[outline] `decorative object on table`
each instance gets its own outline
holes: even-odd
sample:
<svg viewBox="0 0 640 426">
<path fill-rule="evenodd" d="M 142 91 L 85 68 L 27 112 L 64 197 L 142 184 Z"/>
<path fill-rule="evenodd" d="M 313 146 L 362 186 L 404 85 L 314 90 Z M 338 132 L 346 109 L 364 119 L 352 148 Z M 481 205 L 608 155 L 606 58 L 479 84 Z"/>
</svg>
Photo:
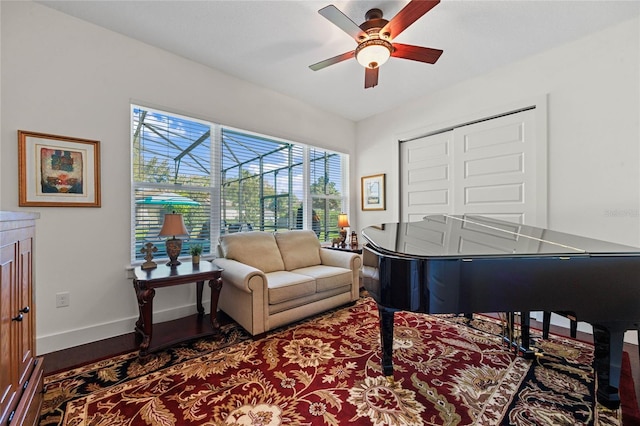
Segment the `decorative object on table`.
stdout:
<svg viewBox="0 0 640 426">
<path fill-rule="evenodd" d="M 341 249 L 346 247 L 347 232 L 345 228 L 350 226 L 348 221 L 348 217 L 346 213 L 340 213 L 338 216 L 338 226 L 340 229 L 340 235 L 341 241 L 340 245 Z"/>
<path fill-rule="evenodd" d="M 377 175 L 366 176 L 361 178 L 361 202 L 363 211 L 370 210 L 386 210 L 385 203 L 385 174 L 379 174 Z"/>
<path fill-rule="evenodd" d="M 358 240 L 357 233 L 354 231 L 352 231 L 350 241 L 350 247 L 353 251 L 354 250 L 358 248 Z"/>
<path fill-rule="evenodd" d="M 18 130 L 18 166 L 19 206 L 68 207 L 101 207 L 100 188 L 100 145 L 99 141 Z"/>
<path fill-rule="evenodd" d="M 337 237 L 332 239 L 332 243 L 331 247 L 333 248 L 335 247 L 339 248 L 341 243 L 341 238 L 339 237 Z"/>
<path fill-rule="evenodd" d="M 165 265 L 175 267 L 182 263 L 178 260 L 182 247 L 182 240 L 176 238 L 176 236 L 184 236 L 189 234 L 184 224 L 182 215 L 174 212 L 170 214 L 165 214 L 163 225 L 158 236 L 162 236 L 173 237 L 166 240 L 166 251 L 170 261 Z"/>
<path fill-rule="evenodd" d="M 141 269 L 146 270 L 157 268 L 157 264 L 153 260 L 153 253 L 157 252 L 157 248 L 152 242 L 147 242 L 143 248 L 139 251 L 145 255 L 145 263 L 141 264 Z"/>
<path fill-rule="evenodd" d="M 194 265 L 198 265 L 200 261 L 200 257 L 202 253 L 203 248 L 201 244 L 191 244 L 190 247 L 190 253 L 192 257 L 192 262 Z"/>
</svg>

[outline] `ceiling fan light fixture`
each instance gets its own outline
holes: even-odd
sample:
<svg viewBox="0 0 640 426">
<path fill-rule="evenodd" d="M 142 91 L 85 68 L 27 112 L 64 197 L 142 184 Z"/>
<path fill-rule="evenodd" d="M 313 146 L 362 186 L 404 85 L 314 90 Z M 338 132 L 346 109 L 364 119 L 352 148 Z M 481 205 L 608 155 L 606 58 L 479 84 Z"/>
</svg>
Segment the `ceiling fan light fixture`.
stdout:
<svg viewBox="0 0 640 426">
<path fill-rule="evenodd" d="M 355 54 L 357 61 L 364 67 L 374 69 L 385 63 L 390 57 L 393 50 L 393 47 L 391 43 L 385 40 L 375 38 L 377 39 L 371 39 L 360 43 L 356 49 Z"/>
</svg>

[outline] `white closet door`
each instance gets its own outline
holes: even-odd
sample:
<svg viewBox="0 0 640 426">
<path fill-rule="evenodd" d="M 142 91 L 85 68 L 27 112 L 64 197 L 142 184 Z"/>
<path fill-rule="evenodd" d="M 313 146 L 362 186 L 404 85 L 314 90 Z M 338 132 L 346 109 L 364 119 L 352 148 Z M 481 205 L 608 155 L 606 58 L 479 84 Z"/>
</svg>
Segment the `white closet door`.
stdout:
<svg viewBox="0 0 640 426">
<path fill-rule="evenodd" d="M 403 221 L 418 221 L 427 214 L 451 213 L 453 209 L 453 183 L 452 179 L 453 173 L 453 131 L 437 134 L 401 144 L 402 172 L 401 184 L 402 188 L 401 196 Z"/>
<path fill-rule="evenodd" d="M 454 208 L 457 213 L 478 214 L 519 223 L 526 223 L 527 216 L 534 216 L 536 211 L 535 164 L 535 144 L 533 128 L 534 122 L 533 110 L 529 110 L 458 128 L 455 130 L 454 153 L 456 164 L 454 179 L 456 190 L 454 196 Z"/>
<path fill-rule="evenodd" d="M 453 214 L 476 214 L 519 223 L 535 223 L 538 197 L 546 197 L 546 188 L 537 188 L 536 171 L 547 169 L 537 164 L 534 110 L 524 111 L 458 127 L 450 131 L 401 143 L 402 179 L 401 207 L 403 221 L 416 221 L 428 214 L 448 213 Z"/>
</svg>

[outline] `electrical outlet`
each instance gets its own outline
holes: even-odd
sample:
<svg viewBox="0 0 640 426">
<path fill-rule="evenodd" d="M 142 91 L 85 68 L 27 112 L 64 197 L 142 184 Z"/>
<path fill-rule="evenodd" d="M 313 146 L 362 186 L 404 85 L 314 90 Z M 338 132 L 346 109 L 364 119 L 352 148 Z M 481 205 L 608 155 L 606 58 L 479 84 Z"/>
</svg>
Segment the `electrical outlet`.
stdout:
<svg viewBox="0 0 640 426">
<path fill-rule="evenodd" d="M 62 292 L 56 294 L 56 307 L 59 308 L 64 307 L 68 307 L 70 303 L 70 296 L 69 292 Z"/>
</svg>

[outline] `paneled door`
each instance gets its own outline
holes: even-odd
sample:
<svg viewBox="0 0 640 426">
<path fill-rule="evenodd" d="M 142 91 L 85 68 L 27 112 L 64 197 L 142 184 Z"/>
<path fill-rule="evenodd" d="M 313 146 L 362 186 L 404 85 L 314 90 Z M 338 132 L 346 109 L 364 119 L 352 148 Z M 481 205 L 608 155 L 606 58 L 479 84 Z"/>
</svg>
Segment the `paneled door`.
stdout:
<svg viewBox="0 0 640 426">
<path fill-rule="evenodd" d="M 453 131 L 449 131 L 406 142 L 401 143 L 401 187 L 402 221 L 419 221 L 427 214 L 436 214 L 453 213 L 453 201 L 454 186 L 453 173 L 454 169 L 453 148 Z"/>
<path fill-rule="evenodd" d="M 462 126 L 443 132 L 401 143 L 401 216 L 403 221 L 416 221 L 429 214 L 447 213 L 452 214 L 477 214 L 518 223 L 535 225 L 547 219 L 538 217 L 540 213 L 539 203 L 546 203 L 546 186 L 540 187 L 537 173 L 546 173 L 546 156 L 539 155 L 535 127 L 535 111 L 530 109 Z"/>
</svg>

